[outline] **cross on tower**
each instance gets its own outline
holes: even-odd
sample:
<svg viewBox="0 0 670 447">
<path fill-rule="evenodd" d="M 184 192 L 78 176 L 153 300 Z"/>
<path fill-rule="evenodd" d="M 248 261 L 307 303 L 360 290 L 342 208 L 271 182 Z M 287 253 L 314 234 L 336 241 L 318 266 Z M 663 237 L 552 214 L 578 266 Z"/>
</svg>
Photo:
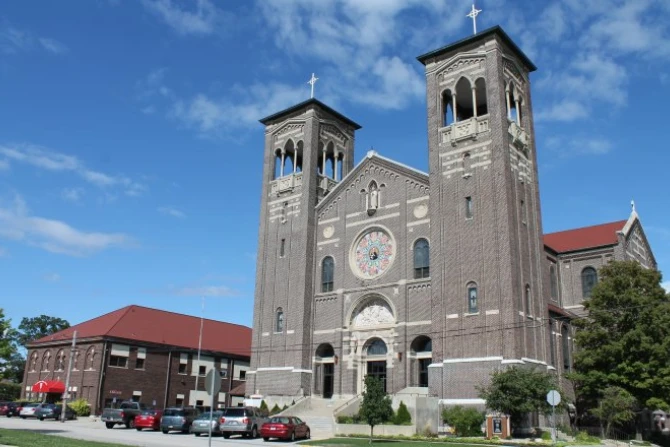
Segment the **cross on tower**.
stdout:
<svg viewBox="0 0 670 447">
<path fill-rule="evenodd" d="M 477 15 L 482 11 L 475 8 L 475 4 L 473 3 L 471 12 L 466 16 L 471 18 L 473 22 L 473 29 L 475 35 L 477 33 L 476 20 Z"/>
<path fill-rule="evenodd" d="M 315 77 L 315 75 L 313 72 L 311 78 L 307 83 L 311 85 L 311 98 L 314 98 L 314 86 L 316 82 L 319 78 Z"/>
</svg>

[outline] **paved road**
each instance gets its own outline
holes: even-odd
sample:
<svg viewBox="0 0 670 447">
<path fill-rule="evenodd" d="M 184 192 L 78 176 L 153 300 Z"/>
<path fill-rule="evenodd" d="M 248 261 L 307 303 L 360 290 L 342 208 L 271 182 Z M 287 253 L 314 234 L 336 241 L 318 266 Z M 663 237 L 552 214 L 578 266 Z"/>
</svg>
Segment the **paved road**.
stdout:
<svg viewBox="0 0 670 447">
<path fill-rule="evenodd" d="M 208 437 L 196 437 L 192 435 L 185 435 L 174 432 L 166 435 L 160 432 L 143 431 L 139 432 L 135 430 L 126 429 L 122 426 L 118 426 L 111 430 L 106 428 L 102 422 L 94 422 L 87 418 L 63 423 L 50 420 L 40 421 L 32 419 L 8 418 L 2 416 L 0 420 L 0 428 L 11 429 L 20 429 L 79 439 L 104 442 L 110 442 L 135 446 L 150 447 L 208 447 Z M 265 443 L 262 439 L 248 439 L 237 437 L 233 437 L 227 440 L 221 437 L 214 437 L 211 444 L 216 447 L 229 446 L 242 447 L 246 446 L 257 447 L 262 445 L 266 447 L 277 446 L 276 442 Z M 288 445 L 282 442 L 278 445 Z"/>
</svg>

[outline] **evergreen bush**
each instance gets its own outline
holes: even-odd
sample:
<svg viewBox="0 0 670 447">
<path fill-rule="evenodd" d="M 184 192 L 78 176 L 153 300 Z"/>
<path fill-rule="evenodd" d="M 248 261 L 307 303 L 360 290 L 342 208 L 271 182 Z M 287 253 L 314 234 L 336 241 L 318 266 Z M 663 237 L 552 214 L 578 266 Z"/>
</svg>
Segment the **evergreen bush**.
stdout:
<svg viewBox="0 0 670 447">
<path fill-rule="evenodd" d="M 460 406 L 456 406 L 454 407 L 443 410 L 442 415 L 443 421 L 453 427 L 456 435 L 461 437 L 466 436 L 481 436 L 482 434 L 481 426 L 485 419 L 485 414 L 473 408 L 464 408 Z"/>
<path fill-rule="evenodd" d="M 395 425 L 411 425 L 411 415 L 403 401 L 401 401 L 399 405 L 398 410 L 395 412 L 393 420 Z"/>
<path fill-rule="evenodd" d="M 68 406 L 72 408 L 78 417 L 85 417 L 90 416 L 91 412 L 90 405 L 85 399 L 81 398 L 71 402 Z"/>
<path fill-rule="evenodd" d="M 270 411 L 270 415 L 274 415 L 282 411 L 280 407 L 275 402 L 275 404 L 271 410 Z"/>
</svg>

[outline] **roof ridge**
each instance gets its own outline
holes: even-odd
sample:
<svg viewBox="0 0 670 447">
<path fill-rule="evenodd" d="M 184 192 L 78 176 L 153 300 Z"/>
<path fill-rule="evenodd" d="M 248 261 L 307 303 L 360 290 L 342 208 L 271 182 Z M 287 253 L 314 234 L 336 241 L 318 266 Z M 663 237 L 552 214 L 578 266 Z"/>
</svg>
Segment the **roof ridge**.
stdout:
<svg viewBox="0 0 670 447">
<path fill-rule="evenodd" d="M 543 236 L 545 236 L 574 231 L 609 225 L 611 225 L 624 222 L 623 223 L 627 222 L 627 219 L 622 219 L 624 220 L 620 220 L 591 225 L 563 230 L 556 231 L 548 233 L 544 233 Z"/>
<path fill-rule="evenodd" d="M 131 305 L 127 307 L 132 307 L 144 309 L 148 310 L 176 315 L 182 317 L 192 318 L 197 319 L 201 319 L 212 322 L 217 323 L 223 323 L 223 324 L 239 326 L 241 327 L 250 329 L 250 327 L 237 323 L 231 323 L 226 321 L 222 321 L 211 318 L 202 317 L 198 316 L 185 314 L 174 311 L 154 308 L 146 306 L 138 305 Z"/>
<path fill-rule="evenodd" d="M 125 312 L 123 308 L 117 310 L 120 314 L 119 318 L 116 321 L 104 334 L 105 335 L 109 335 L 113 330 L 128 313 L 130 309 L 138 306 L 130 304 L 132 305 L 125 306 Z"/>
</svg>

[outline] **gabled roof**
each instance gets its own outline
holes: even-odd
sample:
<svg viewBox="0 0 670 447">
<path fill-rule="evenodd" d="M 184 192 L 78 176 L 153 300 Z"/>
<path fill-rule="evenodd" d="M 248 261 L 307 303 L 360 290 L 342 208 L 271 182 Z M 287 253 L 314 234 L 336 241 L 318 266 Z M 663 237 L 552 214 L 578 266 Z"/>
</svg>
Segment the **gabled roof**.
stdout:
<svg viewBox="0 0 670 447">
<path fill-rule="evenodd" d="M 360 125 L 318 100 L 312 97 L 311 99 L 307 100 L 288 108 L 278 112 L 259 120 L 262 124 L 267 125 L 272 123 L 272 122 L 282 118 L 286 115 L 288 115 L 298 111 L 311 105 L 315 105 L 321 108 L 325 111 L 352 126 L 356 130 L 361 129 Z"/>
<path fill-rule="evenodd" d="M 598 247 L 615 245 L 618 241 L 618 232 L 622 231 L 628 220 L 622 220 L 614 222 L 598 225 L 563 231 L 544 235 L 544 244 L 555 252 L 560 253 L 589 249 Z"/>
<path fill-rule="evenodd" d="M 197 350 L 199 341 L 201 318 L 135 305 L 131 305 L 73 326 L 69 328 L 31 342 L 29 346 L 59 341 L 70 341 L 76 329 L 78 339 L 104 337 L 171 346 Z M 245 326 L 207 319 L 203 319 L 202 340 L 202 350 L 206 351 L 223 352 L 243 356 L 249 356 L 251 347 L 251 329 Z"/>
<path fill-rule="evenodd" d="M 380 155 L 375 150 L 370 150 L 364 159 L 359 162 L 320 202 L 316 205 L 316 209 L 321 209 L 324 205 L 328 203 L 336 196 L 340 189 L 345 187 L 348 183 L 348 179 L 356 176 L 358 172 L 362 170 L 365 165 L 374 160 L 378 161 L 401 174 L 414 178 L 424 183 L 429 187 L 429 175 L 424 172 Z"/>
<path fill-rule="evenodd" d="M 418 61 L 425 65 L 428 60 L 445 53 L 453 51 L 477 41 L 482 40 L 492 35 L 496 35 L 500 37 L 502 41 L 516 53 L 516 54 L 527 67 L 530 73 L 538 69 L 533 63 L 504 31 L 500 26 L 494 26 L 453 43 L 417 57 Z"/>
</svg>

